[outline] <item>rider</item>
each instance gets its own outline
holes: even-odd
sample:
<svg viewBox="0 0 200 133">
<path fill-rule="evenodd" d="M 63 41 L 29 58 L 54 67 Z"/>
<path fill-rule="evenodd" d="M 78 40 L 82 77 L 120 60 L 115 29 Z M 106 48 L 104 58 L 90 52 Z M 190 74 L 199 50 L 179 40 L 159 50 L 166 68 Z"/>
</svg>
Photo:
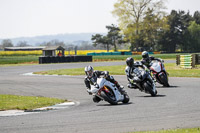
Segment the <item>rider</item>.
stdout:
<svg viewBox="0 0 200 133">
<path fill-rule="evenodd" d="M 97 86 L 95 85 L 97 85 L 96 80 L 97 82 L 97 78 L 98 78 L 102 75 L 103 75 L 107 78 L 105 79 L 109 81 L 114 84 L 115 84 L 119 91 L 122 93 L 124 92 L 123 87 L 124 86 L 120 86 L 118 82 L 112 77 L 114 76 L 110 76 L 108 71 L 98 71 L 96 70 L 94 71 L 93 67 L 89 65 L 90 66 L 86 66 L 85 68 L 85 72 L 86 76 L 84 81 L 87 89 L 87 91 L 90 95 L 92 94 L 90 88 L 91 90 L 91 85 Z M 99 102 L 101 99 L 99 97 L 95 96 L 93 98 L 94 103 L 95 102 Z"/>
<path fill-rule="evenodd" d="M 147 51 L 143 51 L 142 54 L 142 61 L 141 59 L 142 64 L 143 64 L 149 68 L 150 68 L 150 65 L 151 61 L 156 60 L 160 62 L 164 62 L 162 59 L 156 58 L 152 56 L 149 56 L 149 53 Z"/>
<path fill-rule="evenodd" d="M 132 57 L 128 57 L 126 60 L 126 64 L 127 64 L 125 71 L 125 72 L 127 76 L 127 80 L 130 82 L 126 85 L 130 88 L 136 88 L 134 89 L 138 88 L 135 84 L 136 82 L 140 82 L 141 81 L 136 75 L 134 78 L 134 74 L 132 73 L 134 73 L 134 69 L 137 67 L 141 67 L 145 69 L 147 69 L 146 66 L 142 65 L 144 64 L 138 63 L 134 63 L 134 59 Z"/>
</svg>

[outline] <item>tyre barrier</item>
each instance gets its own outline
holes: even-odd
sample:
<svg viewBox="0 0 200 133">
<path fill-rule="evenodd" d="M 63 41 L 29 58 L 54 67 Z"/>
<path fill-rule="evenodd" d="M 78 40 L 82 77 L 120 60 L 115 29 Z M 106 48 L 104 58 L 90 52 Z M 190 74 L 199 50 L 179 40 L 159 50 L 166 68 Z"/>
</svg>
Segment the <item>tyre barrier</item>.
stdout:
<svg viewBox="0 0 200 133">
<path fill-rule="evenodd" d="M 92 62 L 92 56 L 50 56 L 46 57 L 39 57 L 39 64 L 50 63 L 62 63 L 77 62 Z"/>
<path fill-rule="evenodd" d="M 180 55 L 180 64 L 181 68 L 192 68 L 192 55 Z"/>
</svg>

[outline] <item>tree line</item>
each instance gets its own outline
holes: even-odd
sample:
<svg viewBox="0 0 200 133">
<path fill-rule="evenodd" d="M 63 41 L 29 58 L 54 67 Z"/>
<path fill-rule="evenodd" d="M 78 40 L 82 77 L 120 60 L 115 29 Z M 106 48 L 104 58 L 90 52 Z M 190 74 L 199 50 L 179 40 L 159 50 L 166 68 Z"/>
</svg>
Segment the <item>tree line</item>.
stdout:
<svg viewBox="0 0 200 133">
<path fill-rule="evenodd" d="M 96 34 L 92 35 L 91 39 L 92 43 L 88 41 L 84 41 L 77 48 L 82 50 L 101 49 L 107 49 L 108 52 L 112 48 L 115 52 L 119 49 L 130 49 L 130 51 L 141 51 L 145 50 L 152 51 L 163 51 L 172 53 L 177 52 L 200 52 L 200 11 L 193 12 L 195 13 L 190 15 L 190 11 L 186 12 L 182 10 L 177 11 L 173 9 L 169 15 L 164 10 L 166 9 L 165 4 L 166 0 L 118 0 L 114 5 L 114 9 L 111 13 L 118 19 L 118 25 L 111 24 L 105 27 L 109 30 L 106 34 Z M 42 46 L 46 46 L 59 45 L 66 47 L 73 47 L 73 44 L 67 44 L 61 41 L 55 40 L 51 41 L 39 44 Z M 3 40 L 1 46 L 4 47 L 8 47 L 13 46 L 11 40 L 7 39 Z M 26 41 L 22 41 L 17 44 L 17 46 L 29 46 Z"/>
<path fill-rule="evenodd" d="M 117 50 L 117 45 L 128 45 L 131 51 L 137 50 L 135 51 L 142 50 L 154 51 L 177 52 L 177 51 L 184 52 L 200 52 L 200 12 L 198 11 L 191 15 L 189 11 L 187 12 L 180 10 L 179 11 L 173 10 L 171 12 L 168 16 L 164 11 L 165 7 L 165 0 L 118 0 L 118 2 L 114 4 L 114 9 L 112 13 L 118 18 L 118 26 L 113 25 L 107 26 L 108 32 L 105 36 L 98 34 L 92 36 L 93 44 L 94 46 L 101 45 L 107 46 L 106 47 L 109 52 L 109 45 L 110 47 L 114 46 L 114 50 Z"/>
</svg>

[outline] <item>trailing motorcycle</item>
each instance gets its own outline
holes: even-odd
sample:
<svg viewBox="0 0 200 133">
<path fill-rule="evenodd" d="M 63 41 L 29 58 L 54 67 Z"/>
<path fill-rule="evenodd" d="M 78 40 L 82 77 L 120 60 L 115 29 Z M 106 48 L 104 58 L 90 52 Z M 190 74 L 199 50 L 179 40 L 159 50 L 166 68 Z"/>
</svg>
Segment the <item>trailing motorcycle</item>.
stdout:
<svg viewBox="0 0 200 133">
<path fill-rule="evenodd" d="M 168 82 L 168 74 L 165 69 L 163 62 L 162 60 L 162 62 L 158 61 L 154 60 L 156 61 L 152 61 L 150 64 L 150 71 L 152 72 L 154 80 L 155 79 L 157 80 L 155 81 L 163 85 L 164 86 L 168 87 L 170 86 Z"/>
<path fill-rule="evenodd" d="M 108 81 L 103 77 L 99 77 L 101 78 L 97 78 L 97 81 L 95 85 L 91 85 L 91 91 L 92 95 L 99 97 L 100 99 L 108 102 L 113 105 L 119 104 L 117 103 L 119 102 L 128 103 L 129 101 L 129 97 L 125 91 L 124 90 L 123 95 L 114 84 Z"/>
<path fill-rule="evenodd" d="M 139 90 L 149 94 L 151 94 L 151 96 L 156 96 L 157 94 L 157 92 L 155 84 L 153 80 L 149 71 L 144 69 L 145 68 L 140 67 L 136 67 L 133 71 L 132 75 L 134 78 L 135 79 L 137 79 L 137 81 L 133 83 L 138 89 L 139 87 Z M 142 62 L 138 62 L 136 63 L 140 63 Z M 132 79 L 132 81 L 130 80 L 132 83 L 133 81 Z"/>
</svg>

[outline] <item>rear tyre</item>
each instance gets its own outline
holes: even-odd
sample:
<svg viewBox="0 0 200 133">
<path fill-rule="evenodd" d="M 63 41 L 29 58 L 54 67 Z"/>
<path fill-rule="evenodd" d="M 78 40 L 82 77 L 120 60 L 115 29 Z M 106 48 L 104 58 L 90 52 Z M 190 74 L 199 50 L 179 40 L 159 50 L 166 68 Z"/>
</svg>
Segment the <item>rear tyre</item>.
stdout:
<svg viewBox="0 0 200 133">
<path fill-rule="evenodd" d="M 101 95 L 104 99 L 104 100 L 108 102 L 112 105 L 116 105 L 119 103 L 115 101 L 117 100 L 116 99 L 114 93 L 112 96 L 109 94 L 103 91 L 101 91 Z M 112 91 L 111 93 L 113 93 Z"/>
</svg>

